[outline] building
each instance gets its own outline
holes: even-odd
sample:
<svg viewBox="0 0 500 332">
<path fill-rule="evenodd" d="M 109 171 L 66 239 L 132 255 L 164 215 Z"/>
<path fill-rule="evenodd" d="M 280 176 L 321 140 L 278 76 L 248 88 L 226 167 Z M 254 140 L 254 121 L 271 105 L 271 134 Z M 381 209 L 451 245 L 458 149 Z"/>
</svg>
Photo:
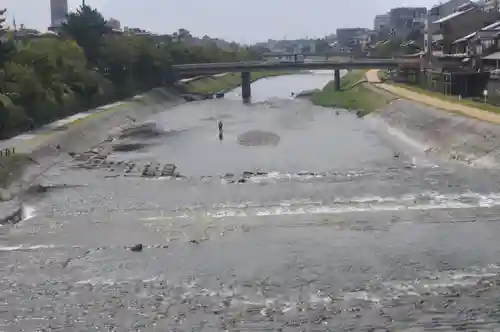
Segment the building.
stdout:
<svg viewBox="0 0 500 332">
<path fill-rule="evenodd" d="M 457 8 L 461 6 L 470 2 L 470 0 L 450 0 L 434 7 L 432 7 L 428 12 L 427 20 L 431 23 L 427 29 L 431 36 L 440 27 L 432 24 L 432 23 L 457 11 Z"/>
<path fill-rule="evenodd" d="M 407 39 L 409 35 L 415 32 L 421 32 L 423 35 L 425 28 L 425 22 L 427 14 L 427 8 L 423 7 L 400 7 L 391 9 L 389 13 L 389 26 L 391 33 L 392 38 L 403 40 Z"/>
<path fill-rule="evenodd" d="M 432 22 L 433 24 L 437 24 L 439 28 L 432 37 L 432 40 L 436 42 L 435 45 L 444 54 L 449 54 L 453 52 L 453 48 L 456 41 L 463 37 L 467 36 L 495 22 L 500 19 L 500 13 L 496 11 L 485 11 L 479 6 L 473 3 L 469 3 L 459 7 L 457 11 L 436 21 Z"/>
<path fill-rule="evenodd" d="M 436 49 L 440 49 L 441 36 L 436 32 L 441 28 L 439 24 L 433 23 L 456 12 L 460 6 L 470 3 L 470 0 L 450 0 L 446 2 L 435 6 L 431 8 L 428 12 L 426 20 L 425 30 L 425 34 L 424 51 L 429 54 Z"/>
<path fill-rule="evenodd" d="M 376 15 L 374 21 L 374 30 L 378 32 L 380 32 L 384 30 L 389 29 L 390 19 L 390 15 L 387 13 L 384 14 Z"/>
<path fill-rule="evenodd" d="M 336 30 L 336 34 L 338 43 L 343 46 L 350 46 L 355 45 L 360 38 L 362 38 L 367 35 L 367 34 L 369 30 L 365 28 L 340 28 Z"/>
<path fill-rule="evenodd" d="M 68 14 L 68 0 L 50 0 L 51 20 L 51 28 L 56 28 L 61 27 L 62 23 L 65 22 L 66 18 Z"/>
<path fill-rule="evenodd" d="M 112 18 L 111 18 L 106 22 L 107 24 L 107 26 L 114 30 L 121 30 L 121 25 L 120 21 Z"/>
<path fill-rule="evenodd" d="M 124 27 L 124 28 L 123 32 L 128 35 L 141 36 L 154 36 L 154 34 L 149 31 L 143 29 L 137 28 Z"/>
<path fill-rule="evenodd" d="M 341 28 L 336 30 L 337 40 L 339 48 L 346 49 L 350 49 L 353 53 L 364 52 L 368 41 L 369 37 L 370 30 L 365 28 Z"/>
</svg>

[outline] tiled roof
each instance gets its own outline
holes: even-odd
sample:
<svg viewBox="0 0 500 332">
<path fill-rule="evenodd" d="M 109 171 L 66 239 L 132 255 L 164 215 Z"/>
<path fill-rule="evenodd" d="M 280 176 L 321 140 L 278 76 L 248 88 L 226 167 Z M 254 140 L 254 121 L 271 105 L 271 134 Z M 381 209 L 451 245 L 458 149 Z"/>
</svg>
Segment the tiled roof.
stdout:
<svg viewBox="0 0 500 332">
<path fill-rule="evenodd" d="M 462 15 L 477 9 L 474 7 L 466 10 L 460 11 L 455 12 L 449 15 L 432 22 L 436 24 L 443 23 L 444 23 Z"/>
</svg>

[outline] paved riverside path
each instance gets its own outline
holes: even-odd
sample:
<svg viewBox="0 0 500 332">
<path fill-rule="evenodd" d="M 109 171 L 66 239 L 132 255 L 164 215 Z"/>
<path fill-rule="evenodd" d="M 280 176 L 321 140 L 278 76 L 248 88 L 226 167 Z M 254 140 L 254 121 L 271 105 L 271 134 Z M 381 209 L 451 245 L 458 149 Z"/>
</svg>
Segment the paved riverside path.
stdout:
<svg viewBox="0 0 500 332">
<path fill-rule="evenodd" d="M 402 98 L 419 102 L 429 106 L 464 115 L 472 118 L 496 124 L 500 124 L 500 114 L 498 114 L 469 106 L 444 100 L 423 94 L 400 87 L 384 83 L 381 82 L 378 76 L 378 69 L 373 69 L 366 72 L 366 78 L 368 82 L 379 88 Z"/>
</svg>

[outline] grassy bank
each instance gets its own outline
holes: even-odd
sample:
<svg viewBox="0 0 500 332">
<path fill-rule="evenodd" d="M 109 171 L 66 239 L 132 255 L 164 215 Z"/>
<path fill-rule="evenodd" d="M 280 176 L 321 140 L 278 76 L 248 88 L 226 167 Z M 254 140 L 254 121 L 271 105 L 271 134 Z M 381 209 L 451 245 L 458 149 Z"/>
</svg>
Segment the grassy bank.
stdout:
<svg viewBox="0 0 500 332">
<path fill-rule="evenodd" d="M 469 99 L 460 99 L 456 96 L 450 95 L 445 95 L 441 93 L 427 90 L 419 87 L 407 84 L 399 83 L 392 84 L 401 87 L 417 93 L 432 97 L 446 101 L 454 103 L 461 104 L 465 106 L 476 108 L 478 109 L 496 113 L 500 113 L 500 107 L 490 104 Z"/>
<path fill-rule="evenodd" d="M 187 89 L 191 92 L 196 93 L 215 93 L 221 91 L 225 91 L 234 89 L 241 85 L 241 73 L 228 73 L 220 76 L 213 76 L 194 81 L 186 84 Z M 267 72 L 252 72 L 251 75 L 252 82 L 262 78 L 279 76 L 294 73 L 292 72 L 278 71 L 274 72 L 270 71 Z"/>
<path fill-rule="evenodd" d="M 376 92 L 367 87 L 362 83 L 365 78 L 366 70 L 352 70 L 341 78 L 341 91 L 335 91 L 335 82 L 332 80 L 319 92 L 313 94 L 310 99 L 316 105 L 327 107 L 334 107 L 360 111 L 363 114 L 367 114 L 377 109 L 384 107 L 389 102 L 394 99 L 382 94 Z"/>
</svg>

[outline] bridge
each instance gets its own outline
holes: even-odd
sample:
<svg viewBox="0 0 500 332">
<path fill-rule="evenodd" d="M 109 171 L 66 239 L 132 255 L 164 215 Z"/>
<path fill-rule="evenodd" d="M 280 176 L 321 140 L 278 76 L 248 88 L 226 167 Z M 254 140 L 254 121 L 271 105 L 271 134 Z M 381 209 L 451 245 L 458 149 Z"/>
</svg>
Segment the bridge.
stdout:
<svg viewBox="0 0 500 332">
<path fill-rule="evenodd" d="M 261 54 L 263 59 L 283 58 L 292 60 L 297 61 L 299 55 L 305 58 L 311 57 L 322 58 L 324 57 L 325 60 L 328 60 L 333 57 L 337 59 L 342 58 L 354 60 L 369 59 L 388 59 L 386 60 L 395 59 L 402 59 L 408 57 L 402 56 L 388 57 L 384 57 L 368 55 L 367 53 L 351 52 L 328 51 L 326 52 L 299 52 L 295 53 L 289 52 L 270 52 Z"/>
<path fill-rule="evenodd" d="M 173 67 L 181 77 L 186 76 L 212 75 L 229 72 L 241 72 L 242 84 L 242 96 L 244 101 L 248 101 L 251 96 L 251 72 L 262 71 L 320 70 L 329 69 L 334 70 L 335 89 L 340 91 L 340 70 L 345 69 L 392 69 L 396 68 L 401 64 L 403 60 L 389 59 L 369 59 L 361 60 L 338 62 L 327 61 L 305 62 L 248 62 L 191 64 L 175 65 Z"/>
<path fill-rule="evenodd" d="M 326 61 L 331 57 L 344 57 L 348 58 L 353 57 L 366 57 L 365 54 L 353 53 L 347 52 L 331 51 L 326 52 L 295 52 L 297 53 L 289 52 L 270 52 L 262 54 L 262 58 L 266 59 L 273 58 L 281 58 L 296 59 L 300 55 L 306 57 L 324 57 Z"/>
</svg>

